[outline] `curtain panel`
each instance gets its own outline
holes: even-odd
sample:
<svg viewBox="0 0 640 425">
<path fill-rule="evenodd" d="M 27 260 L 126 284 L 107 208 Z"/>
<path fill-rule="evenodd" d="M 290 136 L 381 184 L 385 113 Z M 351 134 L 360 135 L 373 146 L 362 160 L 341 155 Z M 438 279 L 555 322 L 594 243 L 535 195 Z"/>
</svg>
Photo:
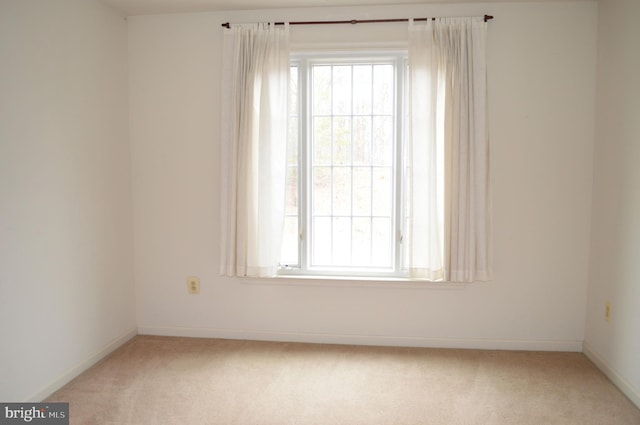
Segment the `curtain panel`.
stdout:
<svg viewBox="0 0 640 425">
<path fill-rule="evenodd" d="M 289 71 L 289 25 L 277 28 L 268 24 L 235 25 L 224 32 L 221 131 L 221 241 L 220 274 L 230 276 L 267 277 L 276 275 L 281 247 L 284 217 L 285 176 Z"/>
<path fill-rule="evenodd" d="M 486 72 L 486 24 L 483 18 L 438 18 L 419 25 L 409 21 L 409 98 L 408 187 L 407 264 L 411 278 L 435 281 L 463 282 L 486 281 L 492 278 L 491 214 L 489 160 L 489 142 L 487 125 Z"/>
</svg>

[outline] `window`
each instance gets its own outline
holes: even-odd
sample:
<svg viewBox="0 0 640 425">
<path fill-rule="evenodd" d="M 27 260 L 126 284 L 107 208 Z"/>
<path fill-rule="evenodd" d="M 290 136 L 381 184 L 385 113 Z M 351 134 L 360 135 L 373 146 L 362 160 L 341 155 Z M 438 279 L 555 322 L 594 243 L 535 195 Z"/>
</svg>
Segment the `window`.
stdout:
<svg viewBox="0 0 640 425">
<path fill-rule="evenodd" d="M 234 26 L 224 36 L 223 101 L 231 100 L 232 106 L 221 108 L 221 238 L 220 273 L 228 276 L 271 277 L 285 272 L 334 275 L 405 276 L 412 280 L 467 282 L 491 280 L 491 230 L 489 144 L 486 117 L 486 23 L 482 17 L 433 19 L 419 25 L 409 22 L 406 58 L 400 53 L 376 53 L 299 55 L 291 64 L 288 30 L 263 23 Z M 287 234 L 282 245 L 285 198 L 285 178 L 288 183 Z M 288 102 L 291 108 L 290 150 L 287 161 L 287 126 Z M 289 77 L 294 81 L 289 102 L 286 90 Z M 407 137 L 403 121 L 407 121 L 411 137 Z M 403 119 L 408 108 L 412 119 Z"/>
<path fill-rule="evenodd" d="M 362 52 L 345 55 L 307 54 L 294 57 L 290 70 L 289 127 L 288 137 L 285 230 L 280 263 L 281 274 L 293 273 L 298 274 L 362 276 L 403 276 L 402 258 L 403 174 L 404 93 L 406 66 L 406 52 L 380 53 Z"/>
</svg>

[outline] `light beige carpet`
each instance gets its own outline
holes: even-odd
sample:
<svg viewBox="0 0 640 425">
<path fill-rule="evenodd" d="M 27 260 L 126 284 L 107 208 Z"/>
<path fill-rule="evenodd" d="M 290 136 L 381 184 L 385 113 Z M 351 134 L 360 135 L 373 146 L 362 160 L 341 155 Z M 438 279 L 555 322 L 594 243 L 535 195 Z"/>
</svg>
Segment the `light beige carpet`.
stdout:
<svg viewBox="0 0 640 425">
<path fill-rule="evenodd" d="M 138 336 L 55 393 L 47 401 L 69 401 L 71 424 L 157 424 L 186 425 L 208 424 L 269 425 L 310 424 L 379 425 L 472 425 L 546 425 L 551 424 L 640 425 L 640 411 L 581 353 L 555 353 L 367 347 Z"/>
</svg>

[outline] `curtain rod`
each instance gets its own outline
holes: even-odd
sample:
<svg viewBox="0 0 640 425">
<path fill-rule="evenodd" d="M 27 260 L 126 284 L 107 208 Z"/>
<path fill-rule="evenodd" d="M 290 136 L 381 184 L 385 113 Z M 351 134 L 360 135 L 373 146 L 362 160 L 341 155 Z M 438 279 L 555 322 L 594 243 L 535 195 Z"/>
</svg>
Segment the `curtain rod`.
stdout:
<svg viewBox="0 0 640 425">
<path fill-rule="evenodd" d="M 289 22 L 289 25 L 312 25 L 335 24 L 348 24 L 371 23 L 379 23 L 402 22 L 407 22 L 410 20 L 407 18 L 400 18 L 398 19 L 383 19 L 361 20 L 353 20 L 331 21 L 305 21 Z M 484 15 L 484 23 L 495 18 L 491 15 Z M 431 18 L 417 18 L 413 21 L 427 21 Z M 227 22 L 220 25 L 226 28 L 230 28 L 231 23 Z M 284 25 L 286 22 L 275 22 L 274 25 Z M 436 20 L 435 16 L 433 19 L 431 20 Z"/>
</svg>

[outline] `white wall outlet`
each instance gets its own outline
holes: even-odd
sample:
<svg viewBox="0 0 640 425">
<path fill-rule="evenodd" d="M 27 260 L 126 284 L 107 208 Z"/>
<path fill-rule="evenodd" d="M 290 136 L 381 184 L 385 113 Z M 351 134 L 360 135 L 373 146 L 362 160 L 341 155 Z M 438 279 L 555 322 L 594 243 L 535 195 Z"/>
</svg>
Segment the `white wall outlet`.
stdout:
<svg viewBox="0 0 640 425">
<path fill-rule="evenodd" d="M 187 278 L 187 282 L 188 292 L 190 294 L 199 294 L 200 292 L 200 281 L 198 277 L 194 276 L 191 276 Z"/>
</svg>

